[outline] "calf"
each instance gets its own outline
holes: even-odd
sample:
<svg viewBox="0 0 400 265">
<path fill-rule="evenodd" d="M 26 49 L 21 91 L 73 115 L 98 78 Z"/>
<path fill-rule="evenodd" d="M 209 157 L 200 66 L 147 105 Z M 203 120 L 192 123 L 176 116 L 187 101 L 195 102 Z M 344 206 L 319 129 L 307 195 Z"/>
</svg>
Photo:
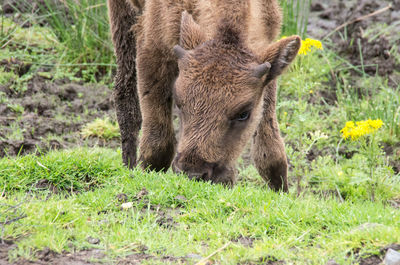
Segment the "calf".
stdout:
<svg viewBox="0 0 400 265">
<path fill-rule="evenodd" d="M 287 191 L 287 161 L 283 141 L 280 135 L 275 111 L 276 95 L 276 79 L 296 56 L 301 44 L 300 38 L 296 35 L 273 43 L 279 32 L 282 18 L 277 0 L 108 0 L 112 36 L 116 52 L 118 69 L 115 81 L 115 98 L 118 122 L 121 130 L 123 162 L 130 167 L 136 166 L 136 152 L 139 130 L 143 130 L 139 145 L 140 155 L 138 161 L 142 167 L 157 170 L 167 170 L 171 164 L 174 171 L 186 173 L 190 178 L 208 180 L 215 183 L 234 184 L 236 176 L 235 163 L 251 137 L 253 141 L 252 155 L 256 168 L 272 189 Z M 172 108 L 174 100 L 178 108 L 180 119 L 179 142 L 176 143 L 172 120 Z"/>
</svg>

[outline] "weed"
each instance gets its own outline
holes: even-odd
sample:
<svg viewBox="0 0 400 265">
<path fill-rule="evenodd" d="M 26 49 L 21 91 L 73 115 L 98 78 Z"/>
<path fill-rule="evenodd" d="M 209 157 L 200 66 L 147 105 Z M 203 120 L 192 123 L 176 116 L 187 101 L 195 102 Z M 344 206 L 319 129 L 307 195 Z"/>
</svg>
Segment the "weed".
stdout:
<svg viewBox="0 0 400 265">
<path fill-rule="evenodd" d="M 8 105 L 6 106 L 14 112 L 18 114 L 22 114 L 24 111 L 24 107 L 19 104 L 14 104 L 8 103 L 10 104 L 6 104 Z"/>
<path fill-rule="evenodd" d="M 0 92 L 0 104 L 3 104 L 8 102 L 9 100 L 5 92 L 1 91 Z"/>
<path fill-rule="evenodd" d="M 15 140 L 19 141 L 24 139 L 24 135 L 23 135 L 25 130 L 22 128 L 20 126 L 17 121 L 16 122 L 12 122 L 9 127 L 10 129 L 10 130 L 5 136 L 6 139 L 11 140 Z"/>
<path fill-rule="evenodd" d="M 118 125 L 112 122 L 107 117 L 102 119 L 98 118 L 96 119 L 92 122 L 85 125 L 82 129 L 81 133 L 84 138 L 93 137 L 97 137 L 105 140 L 109 140 L 113 138 L 117 138 L 120 137 L 119 129 Z"/>
<path fill-rule="evenodd" d="M 3 69 L 5 68 L 0 68 L 0 84 L 10 84 L 17 80 L 18 78 L 18 76 L 12 72 L 8 72 Z"/>
</svg>

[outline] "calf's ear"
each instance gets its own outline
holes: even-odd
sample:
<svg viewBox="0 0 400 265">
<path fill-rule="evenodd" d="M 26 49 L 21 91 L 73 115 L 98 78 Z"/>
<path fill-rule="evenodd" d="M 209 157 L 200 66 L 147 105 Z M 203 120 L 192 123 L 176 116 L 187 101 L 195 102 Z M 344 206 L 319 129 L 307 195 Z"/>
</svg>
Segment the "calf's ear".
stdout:
<svg viewBox="0 0 400 265">
<path fill-rule="evenodd" d="M 182 14 L 180 32 L 180 39 L 179 43 L 182 48 L 186 50 L 191 50 L 206 41 L 206 35 L 199 25 L 195 22 L 192 16 L 186 11 L 185 10 Z"/>
<path fill-rule="evenodd" d="M 261 54 L 260 58 L 263 62 L 267 62 L 272 66 L 265 72 L 266 76 L 264 83 L 264 85 L 268 84 L 272 80 L 279 76 L 295 58 L 300 48 L 301 44 L 301 38 L 298 36 L 292 36 L 283 39 L 274 43 L 267 47 L 267 49 Z"/>
</svg>

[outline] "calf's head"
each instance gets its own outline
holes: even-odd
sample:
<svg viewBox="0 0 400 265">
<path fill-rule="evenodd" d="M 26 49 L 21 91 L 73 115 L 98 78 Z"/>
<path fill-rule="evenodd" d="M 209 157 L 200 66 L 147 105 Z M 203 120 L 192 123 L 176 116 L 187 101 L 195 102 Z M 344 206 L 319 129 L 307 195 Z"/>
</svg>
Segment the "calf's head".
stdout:
<svg viewBox="0 0 400 265">
<path fill-rule="evenodd" d="M 184 172 L 191 178 L 207 180 L 217 183 L 232 184 L 235 180 L 235 162 L 244 148 L 247 142 L 255 131 L 263 112 L 263 95 L 268 92 L 268 83 L 277 77 L 295 57 L 300 46 L 300 38 L 296 36 L 287 38 L 270 45 L 263 51 L 257 51 L 257 56 L 248 49 L 233 25 L 222 22 L 214 38 L 207 40 L 206 35 L 190 15 L 185 12 L 182 14 L 180 44 L 174 47 L 174 51 L 178 59 L 179 73 L 173 89 L 174 99 L 180 113 L 180 133 L 176 156 L 172 166 L 175 172 Z"/>
</svg>

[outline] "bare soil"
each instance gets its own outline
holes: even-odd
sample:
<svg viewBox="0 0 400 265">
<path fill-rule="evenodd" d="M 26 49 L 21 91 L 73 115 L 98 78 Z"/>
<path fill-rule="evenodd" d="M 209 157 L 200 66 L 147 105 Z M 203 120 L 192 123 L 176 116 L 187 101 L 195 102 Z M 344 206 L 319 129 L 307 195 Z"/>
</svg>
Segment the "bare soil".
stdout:
<svg viewBox="0 0 400 265">
<path fill-rule="evenodd" d="M 382 248 L 379 254 L 380 255 L 371 255 L 361 256 L 359 259 L 359 264 L 362 265 L 376 265 L 381 264 L 389 248 L 398 251 L 400 250 L 400 244 L 392 244 Z"/>
<path fill-rule="evenodd" d="M 400 63 L 392 54 L 395 48 L 400 54 L 400 40 L 392 34 L 400 31 L 400 24 L 396 23 L 400 20 L 400 0 L 385 1 L 371 0 L 336 0 L 332 1 L 322 0 L 317 1 L 313 1 L 308 32 L 312 36 L 321 39 L 329 36 L 332 40 L 334 49 L 342 56 L 349 60 L 353 65 L 358 66 L 363 65 L 365 72 L 372 75 L 376 73 L 380 75 L 390 76 L 395 71 L 400 71 Z M 376 34 L 371 36 L 367 34 L 368 30 L 379 26 L 382 30 Z M 372 13 L 388 7 L 391 4 L 391 8 L 374 16 L 368 16 Z M 341 29 L 333 33 L 337 28 L 345 23 L 349 23 L 347 27 Z M 399 81 L 399 76 L 397 75 L 391 78 L 393 82 Z M 366 15 L 366 19 L 358 20 Z M 387 26 L 387 31 L 383 29 Z"/>
<path fill-rule="evenodd" d="M 174 264 L 186 264 L 187 259 L 184 257 L 175 257 L 163 255 L 156 257 L 145 253 L 147 249 L 146 247 L 139 249 L 138 253 L 134 253 L 119 259 L 111 261 L 107 257 L 104 251 L 100 249 L 92 249 L 84 250 L 68 253 L 69 252 L 58 253 L 46 248 L 36 252 L 35 260 L 20 259 L 13 263 L 8 263 L 8 252 L 17 246 L 11 241 L 6 241 L 4 244 L 0 243 L 0 265 L 8 265 L 12 264 L 19 265 L 29 265 L 27 264 L 44 265 L 50 264 L 59 265 L 85 265 L 92 264 L 90 265 L 110 264 L 110 263 L 122 265 L 133 265 L 142 264 L 142 262 L 150 260 L 166 262 Z"/>
<path fill-rule="evenodd" d="M 83 139 L 80 133 L 82 126 L 92 121 L 96 118 L 109 117 L 115 121 L 115 115 L 111 90 L 105 86 L 93 85 L 85 85 L 64 80 L 51 81 L 41 76 L 37 75 L 28 82 L 26 91 L 16 91 L 11 84 L 0 85 L 0 92 L 4 93 L 6 100 L 0 104 L 0 158 L 6 155 L 13 156 L 19 154 L 21 155 L 38 151 L 42 153 L 50 149 L 58 149 L 76 146 L 93 146 L 98 145 L 102 146 L 119 147 L 119 139 L 112 140 L 106 142 L 100 139 L 93 138 L 89 139 Z M 23 67 L 21 62 L 9 61 L 6 69 L 18 72 Z M 22 113 L 14 107 L 19 106 L 23 108 Z"/>
</svg>

